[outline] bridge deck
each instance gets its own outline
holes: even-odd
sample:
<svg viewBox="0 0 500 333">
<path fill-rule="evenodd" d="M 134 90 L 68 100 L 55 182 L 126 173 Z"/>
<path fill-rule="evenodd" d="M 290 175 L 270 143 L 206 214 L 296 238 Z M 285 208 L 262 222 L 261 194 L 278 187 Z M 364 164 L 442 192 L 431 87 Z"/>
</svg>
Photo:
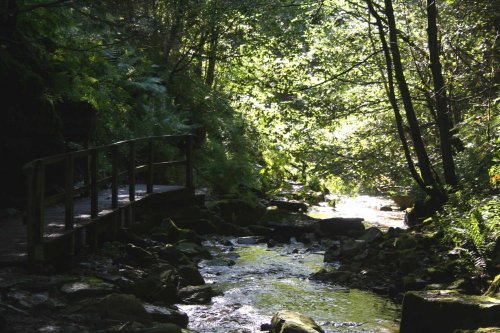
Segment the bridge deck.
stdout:
<svg viewBox="0 0 500 333">
<path fill-rule="evenodd" d="M 21 263 L 27 260 L 27 228 L 23 221 L 23 216 L 21 214 L 4 219 L 0 221 L 0 266 L 5 265 Z M 49 242 L 62 236 L 67 232 L 64 228 L 65 209 L 63 204 L 46 208 L 45 213 L 45 223 L 44 242 Z M 83 197 L 81 198 L 76 198 L 74 202 L 75 229 L 85 226 L 91 222 L 90 213 L 91 202 L 89 197 Z M 103 216 L 112 212 L 111 203 L 111 188 L 100 192 L 98 197 L 99 207 L 99 216 Z M 130 203 L 129 198 L 129 187 L 125 185 L 119 188 L 118 195 L 118 206 L 123 207 Z M 153 185 L 153 193 L 160 193 L 182 191 L 186 190 L 186 187 L 180 186 Z M 149 195 L 146 192 L 146 185 L 142 184 L 136 184 L 136 193 L 135 200 L 137 201 Z"/>
</svg>

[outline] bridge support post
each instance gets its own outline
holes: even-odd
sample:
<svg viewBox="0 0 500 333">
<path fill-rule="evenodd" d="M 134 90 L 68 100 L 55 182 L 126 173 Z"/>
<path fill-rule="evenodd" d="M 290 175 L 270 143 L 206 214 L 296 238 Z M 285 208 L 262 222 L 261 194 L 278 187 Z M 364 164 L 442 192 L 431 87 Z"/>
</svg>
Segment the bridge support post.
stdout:
<svg viewBox="0 0 500 333">
<path fill-rule="evenodd" d="M 98 153 L 97 149 L 93 149 L 91 153 L 91 217 L 95 219 L 98 215 L 98 195 L 99 197 L 98 188 Z"/>
<path fill-rule="evenodd" d="M 186 187 L 190 189 L 194 189 L 193 174 L 193 163 L 192 159 L 193 143 L 193 139 L 192 135 L 191 135 L 186 136 Z"/>
<path fill-rule="evenodd" d="M 129 146 L 130 151 L 129 154 L 129 201 L 131 202 L 135 201 L 135 185 L 136 171 L 135 160 L 136 154 L 135 145 L 135 141 L 130 141 Z"/>
<path fill-rule="evenodd" d="M 65 165 L 65 229 L 69 230 L 73 229 L 74 225 L 74 160 L 73 155 L 69 154 L 64 158 L 66 158 Z"/>
<path fill-rule="evenodd" d="M 112 209 L 114 209 L 118 208 L 118 144 L 117 146 L 116 144 L 112 146 L 112 177 L 111 181 L 112 193 Z"/>
</svg>

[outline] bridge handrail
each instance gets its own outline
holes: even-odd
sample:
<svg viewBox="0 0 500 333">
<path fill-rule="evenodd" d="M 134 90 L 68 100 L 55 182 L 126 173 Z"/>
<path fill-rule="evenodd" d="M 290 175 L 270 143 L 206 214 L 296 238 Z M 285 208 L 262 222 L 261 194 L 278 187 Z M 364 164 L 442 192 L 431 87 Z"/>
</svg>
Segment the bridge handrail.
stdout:
<svg viewBox="0 0 500 333">
<path fill-rule="evenodd" d="M 135 183 L 136 173 L 147 172 L 146 193 L 153 193 L 153 182 L 154 170 L 159 167 L 185 166 L 185 184 L 187 188 L 193 188 L 192 144 L 194 136 L 187 134 L 185 135 L 166 135 L 145 137 L 121 141 L 106 145 L 39 158 L 25 164 L 22 169 L 26 176 L 26 199 L 25 220 L 28 230 L 28 255 L 35 256 L 36 247 L 42 244 L 43 240 L 45 221 L 45 208 L 50 205 L 64 201 L 65 211 L 65 229 L 70 230 L 74 228 L 74 203 L 75 195 L 84 193 L 90 190 L 91 205 L 90 218 L 96 218 L 99 212 L 98 203 L 98 194 L 100 185 L 111 182 L 111 209 L 118 209 L 118 197 L 119 179 L 128 175 L 129 195 L 129 201 L 134 202 L 136 197 Z M 154 161 L 154 141 L 172 141 L 169 143 L 182 143 L 185 151 L 185 160 Z M 45 195 L 46 167 L 50 165 L 64 163 L 64 191 L 50 196 Z M 75 159 L 85 158 L 90 165 L 90 174 L 84 186 L 76 187 L 74 183 L 75 165 Z M 111 149 L 111 176 L 99 179 L 98 154 Z M 118 148 L 128 145 L 129 163 L 126 171 L 119 172 L 118 168 L 119 152 Z M 136 149 L 138 143 L 147 143 L 147 164 L 136 165 Z"/>
</svg>

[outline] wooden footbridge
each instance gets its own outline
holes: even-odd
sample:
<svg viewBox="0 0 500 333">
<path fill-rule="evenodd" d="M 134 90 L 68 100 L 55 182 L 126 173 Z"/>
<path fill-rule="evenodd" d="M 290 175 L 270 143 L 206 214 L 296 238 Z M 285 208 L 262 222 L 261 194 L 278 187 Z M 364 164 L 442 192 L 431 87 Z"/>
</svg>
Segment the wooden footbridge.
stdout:
<svg viewBox="0 0 500 333">
<path fill-rule="evenodd" d="M 77 254 L 86 248 L 96 248 L 102 239 L 115 239 L 120 230 L 129 227 L 137 213 L 150 209 L 152 205 L 168 207 L 176 202 L 194 199 L 192 148 L 193 138 L 189 135 L 166 135 L 122 141 L 108 145 L 51 156 L 31 161 L 24 166 L 26 185 L 26 205 L 23 216 L 17 216 L 4 220 L 0 225 L 0 265 L 38 262 Z M 165 179 L 165 173 L 169 172 L 183 179 L 184 185 L 162 184 L 158 182 Z"/>
</svg>

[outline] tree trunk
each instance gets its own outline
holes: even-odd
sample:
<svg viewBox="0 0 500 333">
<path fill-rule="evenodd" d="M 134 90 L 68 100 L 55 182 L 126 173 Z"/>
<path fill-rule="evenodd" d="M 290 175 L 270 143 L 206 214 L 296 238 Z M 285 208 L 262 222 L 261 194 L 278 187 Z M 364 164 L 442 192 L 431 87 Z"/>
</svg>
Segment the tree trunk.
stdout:
<svg viewBox="0 0 500 333">
<path fill-rule="evenodd" d="M 449 185 L 456 185 L 457 181 L 451 141 L 451 119 L 449 110 L 445 84 L 442 72 L 442 68 L 439 56 L 439 46 L 437 32 L 437 15 L 436 0 L 427 0 L 427 17 L 428 25 L 427 29 L 428 39 L 428 45 L 430 60 L 430 66 L 432 74 L 434 86 L 434 95 L 437 118 L 437 126 L 439 131 L 441 155 L 442 159 L 445 182 Z"/>
<path fill-rule="evenodd" d="M 2 12 L 1 22 L 2 30 L 3 30 L 1 34 L 6 37 L 11 38 L 14 34 L 16 30 L 17 26 L 17 22 L 18 8 L 17 0 L 8 0 L 8 2 L 2 6 L 5 8 L 1 8 Z"/>
<path fill-rule="evenodd" d="M 172 51 L 176 48 L 180 38 L 180 34 L 182 33 L 183 27 L 183 22 L 185 10 L 185 0 L 177 0 L 175 3 L 175 11 L 172 24 L 170 30 L 170 31 L 165 47 L 165 57 L 168 63 Z"/>
<path fill-rule="evenodd" d="M 405 76 L 400 53 L 397 35 L 397 29 L 391 0 L 385 0 L 385 12 L 389 29 L 390 50 L 394 67 L 394 72 L 397 83 L 402 99 L 408 124 L 409 125 L 410 133 L 418 162 L 418 166 L 424 183 L 426 188 L 426 192 L 430 194 L 433 198 L 444 202 L 446 199 L 446 195 L 441 188 L 438 176 L 433 172 L 430 161 L 425 146 L 423 142 L 419 124 L 413 104 L 412 99 Z"/>
<path fill-rule="evenodd" d="M 394 112 L 398 134 L 401 142 L 406 160 L 412 177 L 419 186 L 426 192 L 426 187 L 421 177 L 418 173 L 414 164 L 406 138 L 404 130 L 403 121 L 397 100 L 395 93 L 395 90 L 393 78 L 393 74 L 392 61 L 388 44 L 380 15 L 375 10 L 371 1 L 370 0 L 366 0 L 370 13 L 375 17 L 379 35 L 386 63 L 387 73 L 387 94 Z"/>
<path fill-rule="evenodd" d="M 205 82 L 208 86 L 212 87 L 214 83 L 215 79 L 215 71 L 217 55 L 217 51 L 219 38 L 219 31 L 220 29 L 215 22 L 213 23 L 217 26 L 212 27 L 209 45 L 208 62 Z"/>
</svg>

